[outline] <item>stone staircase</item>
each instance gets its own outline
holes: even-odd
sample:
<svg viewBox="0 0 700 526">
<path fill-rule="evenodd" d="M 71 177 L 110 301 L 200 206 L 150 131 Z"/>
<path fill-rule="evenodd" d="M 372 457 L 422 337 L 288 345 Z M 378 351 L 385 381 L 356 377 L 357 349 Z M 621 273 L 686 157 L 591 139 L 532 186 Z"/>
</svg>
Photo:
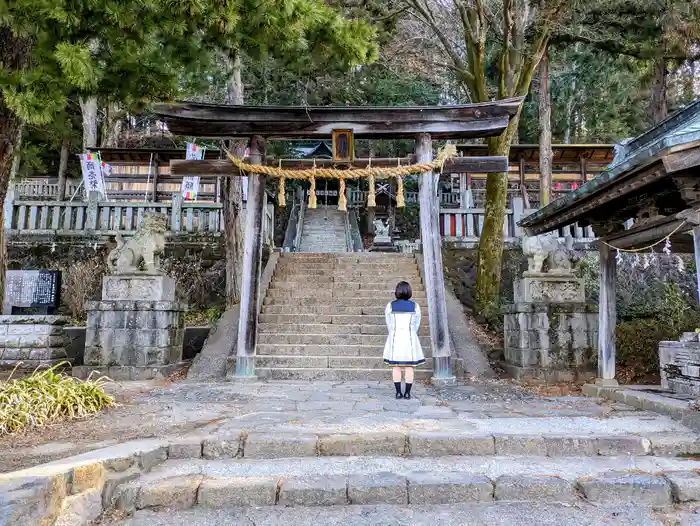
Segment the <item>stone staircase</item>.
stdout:
<svg viewBox="0 0 700 526">
<path fill-rule="evenodd" d="M 382 380 L 390 378 L 390 370 L 383 362 L 382 357 L 386 334 L 384 309 L 387 302 L 393 300 L 395 284 L 404 279 L 412 285 L 414 298 L 421 307 L 423 316 L 420 333 L 422 345 L 427 359 L 430 353 L 429 329 L 425 292 L 414 256 L 395 254 L 352 253 L 342 254 L 316 253 L 312 254 L 289 253 L 281 255 L 271 284 L 266 296 L 260 317 L 256 364 L 258 376 L 280 380 L 294 379 L 313 380 Z M 428 359 L 426 364 L 416 370 L 417 377 L 424 378 L 431 374 L 431 363 Z"/>
<path fill-rule="evenodd" d="M 304 218 L 302 232 L 302 237 L 299 252 L 314 253 L 320 252 L 327 253 L 338 253 L 347 252 L 345 217 L 345 212 L 339 211 L 333 208 L 325 208 L 309 209 L 307 208 L 304 213 Z"/>
</svg>

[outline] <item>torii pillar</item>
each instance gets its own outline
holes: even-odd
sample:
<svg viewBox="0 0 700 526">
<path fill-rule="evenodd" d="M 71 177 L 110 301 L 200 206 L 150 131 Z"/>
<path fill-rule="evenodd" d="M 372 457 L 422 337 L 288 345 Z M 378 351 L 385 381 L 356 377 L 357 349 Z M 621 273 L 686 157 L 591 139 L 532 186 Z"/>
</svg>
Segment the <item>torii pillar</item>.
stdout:
<svg viewBox="0 0 700 526">
<path fill-rule="evenodd" d="M 439 217 L 438 174 L 431 170 L 420 175 L 419 186 L 420 221 L 424 268 L 424 275 L 430 326 L 431 349 L 433 360 L 433 375 L 431 382 L 437 385 L 452 385 L 457 382 L 452 370 L 450 337 L 447 316 L 447 310 L 442 259 L 442 243 L 439 226 Z M 433 160 L 431 135 L 426 133 L 421 133 L 416 136 L 416 160 L 418 164 L 429 163 Z"/>
<path fill-rule="evenodd" d="M 255 355 L 257 342 L 259 290 L 262 269 L 263 225 L 263 212 L 265 197 L 265 176 L 261 174 L 249 173 L 248 178 L 248 199 L 246 205 L 245 227 L 240 310 L 237 341 L 237 352 L 235 378 L 240 379 L 255 379 Z M 249 164 L 262 164 L 262 154 L 264 150 L 264 139 L 258 135 L 251 137 L 250 144 Z"/>
</svg>

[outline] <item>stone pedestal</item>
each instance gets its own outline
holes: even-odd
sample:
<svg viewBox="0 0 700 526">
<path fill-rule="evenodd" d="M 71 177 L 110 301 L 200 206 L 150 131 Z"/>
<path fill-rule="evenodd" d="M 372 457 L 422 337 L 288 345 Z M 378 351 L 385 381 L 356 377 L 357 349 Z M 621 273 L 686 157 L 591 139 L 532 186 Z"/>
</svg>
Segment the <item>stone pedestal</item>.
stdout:
<svg viewBox="0 0 700 526">
<path fill-rule="evenodd" d="M 670 389 L 675 393 L 694 396 L 700 396 L 700 344 L 697 333 L 686 333 L 681 337 L 681 341 L 663 341 L 659 343 L 659 360 L 661 380 L 661 386 L 666 389 Z"/>
<path fill-rule="evenodd" d="M 504 308 L 504 350 L 505 356 L 504 369 L 515 378 L 556 382 L 567 381 L 595 376 L 598 332 L 597 306 L 585 303 L 584 286 L 582 281 L 571 275 L 529 274 L 514 283 L 515 304 Z"/>
<path fill-rule="evenodd" d="M 64 327 L 68 321 L 68 317 L 49 315 L 6 315 L 0 317 L 0 369 L 12 369 L 18 365 L 23 369 L 34 369 L 40 366 L 50 367 L 67 360 L 67 355 L 65 349 L 65 340 Z"/>
<path fill-rule="evenodd" d="M 135 379 L 148 379 L 167 376 L 173 372 L 181 360 L 184 335 L 184 314 L 187 305 L 176 300 L 174 280 L 166 276 L 137 274 L 106 276 L 103 281 L 102 301 L 88 303 L 87 308 L 88 313 L 84 360 L 84 366 L 74 368 L 74 375 L 85 376 L 96 370 L 116 380 Z"/>
</svg>

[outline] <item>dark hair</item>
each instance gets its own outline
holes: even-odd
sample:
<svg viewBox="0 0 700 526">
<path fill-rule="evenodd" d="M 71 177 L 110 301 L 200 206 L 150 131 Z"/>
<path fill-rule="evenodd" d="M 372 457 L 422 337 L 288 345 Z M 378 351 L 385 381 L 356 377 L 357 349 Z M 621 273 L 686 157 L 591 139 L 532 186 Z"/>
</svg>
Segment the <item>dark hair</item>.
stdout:
<svg viewBox="0 0 700 526">
<path fill-rule="evenodd" d="M 402 281 L 397 284 L 395 291 L 395 295 L 398 300 L 409 300 L 412 296 L 412 291 L 411 287 L 408 282 Z"/>
</svg>

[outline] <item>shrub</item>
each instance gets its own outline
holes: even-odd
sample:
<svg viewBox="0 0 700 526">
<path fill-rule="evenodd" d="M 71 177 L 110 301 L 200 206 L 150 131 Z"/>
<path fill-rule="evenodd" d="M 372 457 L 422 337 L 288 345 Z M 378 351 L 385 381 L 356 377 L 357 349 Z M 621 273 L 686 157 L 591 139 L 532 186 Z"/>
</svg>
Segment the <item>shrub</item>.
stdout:
<svg viewBox="0 0 700 526">
<path fill-rule="evenodd" d="M 99 296 L 103 277 L 105 273 L 105 266 L 102 259 L 92 258 L 72 262 L 62 270 L 62 293 L 61 297 L 72 318 L 82 320 L 86 318 L 86 302 Z"/>
<path fill-rule="evenodd" d="M 82 381 L 58 372 L 58 368 L 69 364 L 64 363 L 49 369 L 37 370 L 26 378 L 0 381 L 0 435 L 18 433 L 33 427 L 39 427 L 62 420 L 84 418 L 114 404 L 113 398 L 103 391 L 104 378 Z"/>
</svg>

